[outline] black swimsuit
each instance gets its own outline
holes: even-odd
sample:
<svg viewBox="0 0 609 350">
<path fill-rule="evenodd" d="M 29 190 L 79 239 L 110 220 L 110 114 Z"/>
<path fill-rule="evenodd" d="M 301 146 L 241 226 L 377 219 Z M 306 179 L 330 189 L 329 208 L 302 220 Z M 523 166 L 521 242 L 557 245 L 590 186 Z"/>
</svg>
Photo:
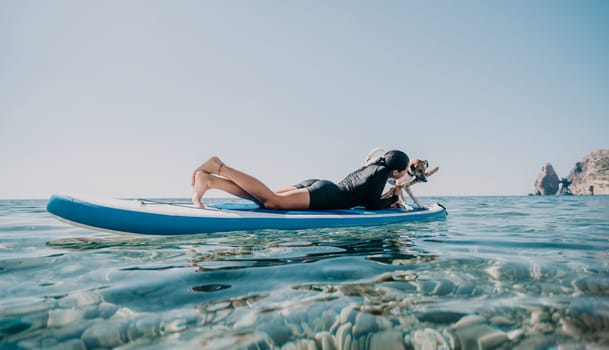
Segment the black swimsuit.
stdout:
<svg viewBox="0 0 609 350">
<path fill-rule="evenodd" d="M 309 209 L 327 210 L 330 209 L 345 209 L 359 206 L 363 206 L 369 209 L 382 209 L 388 207 L 398 199 L 396 195 L 386 199 L 380 199 L 387 180 L 391 171 L 387 167 L 377 164 L 372 164 L 361 168 L 353 172 L 340 182 L 336 184 L 328 180 L 312 179 L 304 181 L 294 186 L 297 188 L 306 188 L 310 194 L 310 200 Z"/>
</svg>

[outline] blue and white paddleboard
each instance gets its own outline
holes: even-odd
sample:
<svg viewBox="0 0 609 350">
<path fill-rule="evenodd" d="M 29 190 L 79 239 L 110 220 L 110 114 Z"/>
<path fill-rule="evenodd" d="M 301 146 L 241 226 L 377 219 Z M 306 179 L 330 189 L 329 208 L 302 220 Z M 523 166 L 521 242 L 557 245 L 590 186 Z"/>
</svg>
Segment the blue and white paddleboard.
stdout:
<svg viewBox="0 0 609 350">
<path fill-rule="evenodd" d="M 245 203 L 237 203 L 209 206 L 202 210 L 189 204 L 165 203 L 140 199 L 135 200 L 89 198 L 78 196 L 52 195 L 47 205 L 47 211 L 62 220 L 71 224 L 99 230 L 156 235 L 170 235 L 193 234 L 245 230 L 270 229 L 301 229 L 358 226 L 370 226 L 442 218 L 446 216 L 446 209 L 438 203 L 423 209 L 410 210 L 393 208 L 374 211 L 361 208 L 322 211 L 302 210 L 269 210 Z"/>
</svg>

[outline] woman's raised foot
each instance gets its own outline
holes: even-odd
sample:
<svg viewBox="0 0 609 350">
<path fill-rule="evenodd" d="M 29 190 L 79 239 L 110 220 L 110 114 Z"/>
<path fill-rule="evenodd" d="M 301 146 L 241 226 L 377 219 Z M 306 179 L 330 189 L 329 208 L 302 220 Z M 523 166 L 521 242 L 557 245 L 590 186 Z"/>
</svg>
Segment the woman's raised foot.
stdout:
<svg viewBox="0 0 609 350">
<path fill-rule="evenodd" d="M 204 206 L 201 202 L 201 199 L 205 193 L 208 189 L 208 179 L 210 175 L 202 171 L 197 171 L 194 177 L 195 177 L 193 189 L 192 201 L 194 206 L 198 208 L 204 208 Z"/>
</svg>

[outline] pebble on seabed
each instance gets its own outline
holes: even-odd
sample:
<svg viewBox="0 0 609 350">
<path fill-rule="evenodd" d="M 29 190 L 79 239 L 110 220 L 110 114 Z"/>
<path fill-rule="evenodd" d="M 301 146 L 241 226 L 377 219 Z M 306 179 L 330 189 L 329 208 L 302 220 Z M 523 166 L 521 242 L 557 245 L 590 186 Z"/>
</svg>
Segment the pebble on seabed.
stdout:
<svg viewBox="0 0 609 350">
<path fill-rule="evenodd" d="M 351 323 L 348 322 L 341 325 L 336 332 L 336 337 L 337 345 L 339 349 L 349 349 L 351 348 L 352 336 L 352 327 Z"/>
<path fill-rule="evenodd" d="M 57 300 L 58 307 L 63 308 L 81 307 L 91 305 L 98 304 L 102 302 L 103 300 L 102 296 L 97 292 L 83 291 L 78 291 L 68 295 L 67 297 Z"/>
<path fill-rule="evenodd" d="M 390 330 L 372 334 L 371 335 L 368 340 L 367 347 L 369 349 L 384 349 L 401 350 L 405 349 L 402 332 L 394 330 Z"/>
<path fill-rule="evenodd" d="M 293 342 L 290 342 L 283 345 L 281 349 L 284 350 L 316 350 L 318 349 L 317 345 L 315 341 L 311 339 L 300 339 Z"/>
<path fill-rule="evenodd" d="M 482 317 L 474 315 L 464 317 L 451 327 L 451 331 L 457 338 L 461 348 L 490 349 L 498 346 L 508 341 L 507 335 L 503 332 L 492 327 L 485 323 L 487 321 Z"/>
<path fill-rule="evenodd" d="M 84 318 L 85 311 L 78 309 L 57 309 L 49 311 L 49 315 L 47 323 L 47 327 L 62 327 L 75 322 L 79 321 Z"/>
<path fill-rule="evenodd" d="M 335 338 L 328 332 L 321 332 L 317 334 L 316 334 L 315 338 L 317 342 L 318 348 L 324 350 L 335 350 L 337 349 L 335 341 Z"/>
<path fill-rule="evenodd" d="M 123 331 L 124 325 L 119 323 L 114 323 L 103 321 L 93 323 L 89 328 L 87 328 L 81 337 L 87 348 L 96 348 L 101 347 L 110 348 L 125 344 L 128 340 L 127 334 Z"/>
<path fill-rule="evenodd" d="M 449 349 L 448 345 L 442 336 L 436 330 L 427 328 L 423 330 L 418 330 L 414 332 L 412 343 L 415 349 L 416 350 L 421 350 L 444 349 Z"/>
</svg>

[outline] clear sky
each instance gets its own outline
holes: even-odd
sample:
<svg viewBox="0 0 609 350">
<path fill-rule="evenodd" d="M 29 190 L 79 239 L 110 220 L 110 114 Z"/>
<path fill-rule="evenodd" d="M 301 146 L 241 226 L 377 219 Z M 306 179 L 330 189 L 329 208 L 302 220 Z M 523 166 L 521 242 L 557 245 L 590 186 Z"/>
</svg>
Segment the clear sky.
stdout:
<svg viewBox="0 0 609 350">
<path fill-rule="evenodd" d="M 586 153 L 609 146 L 609 1 L 516 0 L 512 1 L 184 1 L 160 1 L 0 0 L 0 198 L 46 198 L 52 193 L 82 193 L 113 197 L 190 197 L 190 170 L 215 153 L 229 164 L 254 174 L 273 188 L 295 183 L 310 177 L 338 180 L 361 165 L 367 152 L 374 147 L 405 150 L 412 158 L 424 158 L 441 169 L 428 183 L 413 189 L 419 195 L 525 195 L 532 191 L 535 179 L 544 163 L 551 162 L 563 178 Z"/>
</svg>

